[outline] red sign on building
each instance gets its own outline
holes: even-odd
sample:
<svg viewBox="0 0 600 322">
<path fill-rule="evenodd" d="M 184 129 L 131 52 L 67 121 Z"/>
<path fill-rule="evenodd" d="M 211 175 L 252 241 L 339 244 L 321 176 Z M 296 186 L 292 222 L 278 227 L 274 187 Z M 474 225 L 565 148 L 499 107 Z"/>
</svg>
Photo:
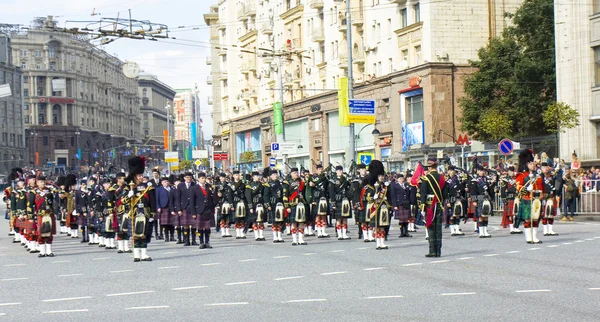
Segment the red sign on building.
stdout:
<svg viewBox="0 0 600 322">
<path fill-rule="evenodd" d="M 52 97 L 49 99 L 50 103 L 67 104 L 73 104 L 75 103 L 74 99 L 68 98 Z"/>
<path fill-rule="evenodd" d="M 228 160 L 228 153 L 226 152 L 217 152 L 213 153 L 213 159 L 216 161 L 223 161 Z"/>
</svg>

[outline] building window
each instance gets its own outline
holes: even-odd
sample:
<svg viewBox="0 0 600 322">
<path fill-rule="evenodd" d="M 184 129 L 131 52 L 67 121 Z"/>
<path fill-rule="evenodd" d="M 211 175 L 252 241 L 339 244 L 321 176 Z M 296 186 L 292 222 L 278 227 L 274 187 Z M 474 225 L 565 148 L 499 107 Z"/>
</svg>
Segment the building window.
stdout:
<svg viewBox="0 0 600 322">
<path fill-rule="evenodd" d="M 23 92 L 24 97 L 29 97 L 29 89 L 24 89 Z"/>
<path fill-rule="evenodd" d="M 594 50 L 595 71 L 595 86 L 600 86 L 600 47 L 595 47 Z"/>
<path fill-rule="evenodd" d="M 421 46 L 419 45 L 414 47 L 415 55 L 416 64 L 419 65 L 422 63 L 422 59 Z"/>
<path fill-rule="evenodd" d="M 317 118 L 313 120 L 313 131 L 319 131 L 320 129 L 320 119 Z"/>
<path fill-rule="evenodd" d="M 43 136 L 42 139 L 43 146 L 48 146 L 48 136 Z"/>
<path fill-rule="evenodd" d="M 75 137 L 71 137 L 71 145 L 72 147 L 75 146 Z"/>
<path fill-rule="evenodd" d="M 403 28 L 407 26 L 408 26 L 408 24 L 407 9 L 402 9 L 401 11 L 400 9 L 400 13 L 401 27 Z"/>
<path fill-rule="evenodd" d="M 388 39 L 391 39 L 393 32 L 392 27 L 392 23 L 391 19 L 387 19 L 387 33 Z"/>
<path fill-rule="evenodd" d="M 37 57 L 41 57 L 41 51 L 39 50 L 35 50 L 34 52 L 34 56 Z"/>
<path fill-rule="evenodd" d="M 29 83 L 29 76 L 23 76 L 23 83 Z"/>
<path fill-rule="evenodd" d="M 420 4 L 418 3 L 414 5 L 413 6 L 415 21 L 415 23 L 417 23 L 421 21 L 420 18 Z"/>
<path fill-rule="evenodd" d="M 416 95 L 418 96 L 413 96 L 406 99 L 407 104 L 409 112 L 409 123 L 421 122 L 424 121 L 423 95 Z"/>
<path fill-rule="evenodd" d="M 29 103 L 24 103 L 24 110 L 29 110 Z"/>
<path fill-rule="evenodd" d="M 21 65 L 21 69 L 26 70 L 27 68 L 27 64 L 24 62 L 22 62 Z"/>
<path fill-rule="evenodd" d="M 25 124 L 30 124 L 30 117 L 29 115 L 25 115 L 25 116 L 24 120 Z"/>
<path fill-rule="evenodd" d="M 20 50 L 20 57 L 27 57 L 28 55 L 28 51 L 26 50 Z"/>
<path fill-rule="evenodd" d="M 49 67 L 49 69 L 53 71 L 56 70 L 56 63 L 54 62 L 50 62 Z"/>
</svg>

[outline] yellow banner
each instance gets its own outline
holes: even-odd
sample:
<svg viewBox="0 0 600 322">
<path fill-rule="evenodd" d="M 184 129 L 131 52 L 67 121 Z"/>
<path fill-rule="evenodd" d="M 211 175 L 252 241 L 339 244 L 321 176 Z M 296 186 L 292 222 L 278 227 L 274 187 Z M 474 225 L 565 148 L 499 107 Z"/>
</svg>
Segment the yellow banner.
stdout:
<svg viewBox="0 0 600 322">
<path fill-rule="evenodd" d="M 365 123 L 374 124 L 376 123 L 376 119 L 375 115 L 364 115 L 350 114 L 349 117 L 349 122 L 352 123 Z"/>
<path fill-rule="evenodd" d="M 345 77 L 340 77 L 339 82 L 338 99 L 339 121 L 340 126 L 349 126 L 350 124 L 349 114 L 348 97 L 348 79 Z"/>
</svg>

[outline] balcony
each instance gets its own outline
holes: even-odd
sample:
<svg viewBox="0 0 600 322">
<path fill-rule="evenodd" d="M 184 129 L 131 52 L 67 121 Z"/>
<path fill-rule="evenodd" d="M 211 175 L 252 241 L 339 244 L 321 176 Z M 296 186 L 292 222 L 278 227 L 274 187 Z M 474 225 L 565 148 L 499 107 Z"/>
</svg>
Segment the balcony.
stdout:
<svg viewBox="0 0 600 322">
<path fill-rule="evenodd" d="M 253 60 L 249 61 L 247 61 L 242 64 L 241 71 L 243 74 L 247 74 L 251 71 L 256 71 L 256 62 Z"/>
<path fill-rule="evenodd" d="M 310 0 L 309 3 L 310 8 L 313 9 L 322 9 L 324 6 L 323 0 Z"/>
<path fill-rule="evenodd" d="M 262 28 L 261 30 L 262 34 L 266 34 L 269 35 L 273 33 L 273 21 L 269 22 L 266 22 L 262 24 Z"/>
<path fill-rule="evenodd" d="M 242 21 L 246 20 L 248 16 L 247 16 L 243 7 L 242 7 L 238 9 L 237 15 L 237 19 L 238 21 Z"/>
<path fill-rule="evenodd" d="M 355 12 L 357 13 L 353 13 L 351 18 L 352 20 L 351 22 L 353 26 L 362 27 L 364 23 L 364 17 L 362 13 L 360 12 Z"/>
<path fill-rule="evenodd" d="M 228 79 L 228 75 L 227 70 L 221 70 L 219 76 L 219 81 L 227 80 Z"/>
<path fill-rule="evenodd" d="M 263 63 L 266 64 L 270 64 L 273 60 L 274 59 L 272 55 L 264 55 L 266 56 L 262 56 Z"/>
<path fill-rule="evenodd" d="M 212 57 L 208 56 L 210 57 L 206 57 L 206 65 L 212 65 Z"/>
<path fill-rule="evenodd" d="M 327 62 L 323 62 L 319 64 L 317 64 L 319 77 L 320 79 L 324 79 L 327 75 Z"/>
<path fill-rule="evenodd" d="M 345 17 L 340 17 L 340 18 L 338 22 L 338 28 L 337 26 L 338 31 L 342 32 L 346 32 L 347 28 L 347 25 Z"/>
<path fill-rule="evenodd" d="M 292 49 L 295 50 L 301 50 L 303 49 L 302 40 L 301 38 L 293 38 L 291 43 L 292 45 Z"/>
<path fill-rule="evenodd" d="M 212 75 L 208 75 L 206 81 L 207 85 L 212 85 L 213 82 Z"/>
<path fill-rule="evenodd" d="M 339 56 L 339 62 L 338 64 L 339 68 L 346 69 L 348 68 L 348 58 L 346 53 L 341 53 Z"/>
<path fill-rule="evenodd" d="M 209 105 L 213 105 L 213 101 L 212 97 L 207 97 L 207 104 Z"/>
<path fill-rule="evenodd" d="M 324 30 L 321 26 L 313 28 L 311 35 L 311 40 L 314 42 L 321 42 L 325 41 Z"/>
<path fill-rule="evenodd" d="M 227 49 L 225 44 L 220 44 L 218 48 L 218 55 L 221 56 L 226 56 L 227 54 Z"/>
<path fill-rule="evenodd" d="M 286 71 L 282 78 L 284 85 L 284 87 L 293 87 L 294 83 L 294 80 L 291 73 L 289 73 Z"/>
<path fill-rule="evenodd" d="M 257 31 L 254 26 L 249 26 L 247 30 L 240 36 L 239 35 L 238 41 L 243 42 L 245 42 L 249 40 L 257 35 Z"/>
<path fill-rule="evenodd" d="M 244 5 L 244 14 L 249 17 L 252 16 L 256 16 L 256 10 L 255 5 L 253 2 L 249 1 Z"/>
<path fill-rule="evenodd" d="M 355 48 L 353 51 L 352 58 L 352 60 L 353 64 L 357 64 L 361 65 L 365 63 L 365 59 L 364 52 Z"/>
</svg>

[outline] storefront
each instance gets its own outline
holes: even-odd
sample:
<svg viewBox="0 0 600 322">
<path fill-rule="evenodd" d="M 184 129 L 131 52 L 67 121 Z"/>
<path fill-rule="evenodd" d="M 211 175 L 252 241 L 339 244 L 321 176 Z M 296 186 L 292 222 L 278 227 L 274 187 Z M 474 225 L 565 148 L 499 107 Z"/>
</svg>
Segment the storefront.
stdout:
<svg viewBox="0 0 600 322">
<path fill-rule="evenodd" d="M 299 170 L 303 168 L 310 169 L 311 163 L 309 149 L 310 142 L 309 139 L 309 128 L 308 117 L 291 121 L 285 122 L 285 143 L 295 143 L 297 148 L 295 153 L 287 156 L 287 164 L 291 167 L 297 167 Z"/>
<path fill-rule="evenodd" d="M 262 161 L 261 138 L 261 130 L 259 128 L 248 131 L 236 133 L 236 149 L 237 161 L 236 168 L 242 172 L 249 173 L 254 170 L 262 169 Z"/>
</svg>

